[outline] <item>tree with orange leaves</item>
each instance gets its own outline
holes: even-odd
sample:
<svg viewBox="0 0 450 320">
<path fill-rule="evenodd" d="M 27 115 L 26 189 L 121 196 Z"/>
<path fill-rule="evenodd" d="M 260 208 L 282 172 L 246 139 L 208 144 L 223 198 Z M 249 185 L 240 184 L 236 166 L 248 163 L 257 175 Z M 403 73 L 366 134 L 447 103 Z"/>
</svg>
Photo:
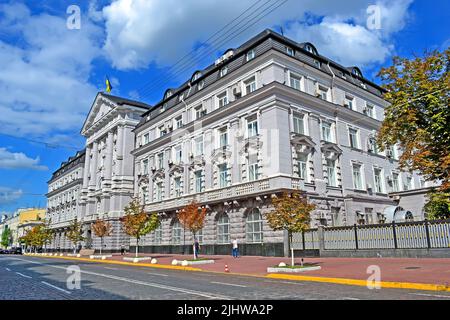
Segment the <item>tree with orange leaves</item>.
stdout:
<svg viewBox="0 0 450 320">
<path fill-rule="evenodd" d="M 177 216 L 181 224 L 193 234 L 193 238 L 194 244 L 193 242 L 194 252 L 194 257 L 195 259 L 198 255 L 195 242 L 196 240 L 196 235 L 204 226 L 207 210 L 206 208 L 200 208 L 197 202 L 193 201 L 182 209 L 180 211 Z"/>
<path fill-rule="evenodd" d="M 138 257 L 138 253 L 139 243 L 141 237 L 155 230 L 159 226 L 160 222 L 157 213 L 148 214 L 145 212 L 144 207 L 141 203 L 138 198 L 134 198 L 124 209 L 125 215 L 120 219 L 122 224 L 123 229 L 126 234 L 136 239 L 136 258 Z"/>
<path fill-rule="evenodd" d="M 92 225 L 92 231 L 93 229 L 95 235 L 100 238 L 101 243 L 100 248 L 100 255 L 102 254 L 103 242 L 104 237 L 109 236 L 110 236 L 112 231 L 112 227 L 110 223 L 106 221 L 99 219 L 97 219 Z"/>
</svg>

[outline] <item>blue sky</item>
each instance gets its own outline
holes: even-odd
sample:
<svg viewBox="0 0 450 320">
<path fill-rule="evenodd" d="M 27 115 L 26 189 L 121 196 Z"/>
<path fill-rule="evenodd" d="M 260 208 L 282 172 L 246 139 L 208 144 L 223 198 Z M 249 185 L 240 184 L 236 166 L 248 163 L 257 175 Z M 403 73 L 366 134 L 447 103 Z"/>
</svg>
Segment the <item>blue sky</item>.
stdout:
<svg viewBox="0 0 450 320">
<path fill-rule="evenodd" d="M 282 26 L 285 35 L 300 42 L 311 41 L 321 53 L 347 66 L 358 65 L 366 77 L 378 83 L 376 75 L 381 67 L 389 64 L 393 55 L 407 56 L 422 55 L 424 51 L 448 47 L 450 43 L 450 1 L 438 0 L 433 2 L 420 0 L 375 1 L 351 0 L 341 2 L 328 0 L 227 0 L 186 0 L 44 1 L 0 1 L 0 212 L 11 212 L 23 206 L 45 206 L 46 183 L 62 161 L 83 147 L 83 140 L 79 132 L 96 92 L 104 89 L 105 76 L 108 75 L 113 85 L 113 94 L 141 100 L 151 104 L 157 102 L 167 88 L 174 87 L 183 82 L 197 69 L 205 67 L 226 49 L 237 46 L 267 27 L 279 31 Z M 81 10 L 81 28 L 72 30 L 67 28 L 67 7 L 77 4 Z M 367 24 L 368 15 L 366 11 L 369 5 L 376 5 L 380 10 L 379 29 L 370 28 Z M 187 59 L 177 62 L 188 54 Z"/>
</svg>

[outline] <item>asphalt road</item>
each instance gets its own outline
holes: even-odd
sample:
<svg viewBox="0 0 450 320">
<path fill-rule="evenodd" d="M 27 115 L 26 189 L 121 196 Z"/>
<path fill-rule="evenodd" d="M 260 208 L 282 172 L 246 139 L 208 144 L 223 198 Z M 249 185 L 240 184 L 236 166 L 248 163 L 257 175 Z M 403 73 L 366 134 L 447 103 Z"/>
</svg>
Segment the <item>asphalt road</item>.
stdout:
<svg viewBox="0 0 450 320">
<path fill-rule="evenodd" d="M 86 300 L 112 300 L 140 299 L 163 300 L 203 300 L 207 299 L 234 300 L 246 299 L 251 300 L 277 299 L 288 300 L 292 299 L 301 300 L 319 299 L 350 300 L 380 299 L 387 300 L 420 299 L 431 299 L 450 300 L 450 292 L 421 291 L 400 289 L 369 289 L 365 287 L 309 282 L 290 281 L 204 272 L 192 272 L 141 267 L 125 266 L 34 257 L 2 255 L 0 259 L 0 300 L 61 300 L 65 299 Z M 80 268 L 79 289 L 74 288 L 76 276 L 71 270 Z"/>
</svg>

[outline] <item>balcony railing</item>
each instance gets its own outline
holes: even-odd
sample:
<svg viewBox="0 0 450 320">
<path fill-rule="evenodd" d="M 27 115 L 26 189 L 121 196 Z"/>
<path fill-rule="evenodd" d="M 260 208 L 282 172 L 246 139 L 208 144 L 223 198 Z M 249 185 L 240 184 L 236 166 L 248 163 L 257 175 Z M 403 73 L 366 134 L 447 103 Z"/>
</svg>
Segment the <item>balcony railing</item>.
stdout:
<svg viewBox="0 0 450 320">
<path fill-rule="evenodd" d="M 204 192 L 182 196 L 178 198 L 174 198 L 146 204 L 145 209 L 148 211 L 157 212 L 181 208 L 193 201 L 203 204 L 233 200 L 250 196 L 256 196 L 261 194 L 265 194 L 273 192 L 278 192 L 286 190 L 305 190 L 303 181 L 297 178 L 293 178 L 288 176 L 277 176 L 238 184 L 218 189 L 209 190 Z"/>
</svg>

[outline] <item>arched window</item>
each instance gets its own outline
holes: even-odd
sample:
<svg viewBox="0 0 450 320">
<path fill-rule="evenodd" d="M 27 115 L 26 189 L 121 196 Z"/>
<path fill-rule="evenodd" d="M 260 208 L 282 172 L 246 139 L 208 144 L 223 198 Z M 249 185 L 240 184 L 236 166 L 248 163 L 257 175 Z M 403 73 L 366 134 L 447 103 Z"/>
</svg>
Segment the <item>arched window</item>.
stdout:
<svg viewBox="0 0 450 320">
<path fill-rule="evenodd" d="M 308 44 L 306 44 L 304 48 L 305 48 L 305 50 L 313 54 L 317 55 L 317 51 L 316 50 L 312 45 Z"/>
<path fill-rule="evenodd" d="M 172 243 L 175 244 L 180 244 L 181 242 L 181 237 L 182 227 L 179 221 L 177 219 L 172 225 Z"/>
<path fill-rule="evenodd" d="M 192 77 L 192 81 L 196 81 L 198 79 L 202 76 L 202 73 L 199 71 L 197 71 L 197 73 L 196 71 Z"/>
<path fill-rule="evenodd" d="M 259 243 L 263 241 L 263 235 L 262 231 L 263 223 L 262 217 L 258 208 L 254 208 L 248 213 L 246 221 L 246 236 L 247 242 L 252 243 Z"/>
<path fill-rule="evenodd" d="M 168 97 L 172 96 L 173 93 L 172 90 L 171 91 L 170 89 L 166 91 L 164 98 L 165 99 L 170 98 Z"/>
<path fill-rule="evenodd" d="M 226 213 L 222 213 L 217 220 L 217 243 L 222 244 L 226 244 L 230 243 L 230 224 L 228 215 Z"/>
</svg>

